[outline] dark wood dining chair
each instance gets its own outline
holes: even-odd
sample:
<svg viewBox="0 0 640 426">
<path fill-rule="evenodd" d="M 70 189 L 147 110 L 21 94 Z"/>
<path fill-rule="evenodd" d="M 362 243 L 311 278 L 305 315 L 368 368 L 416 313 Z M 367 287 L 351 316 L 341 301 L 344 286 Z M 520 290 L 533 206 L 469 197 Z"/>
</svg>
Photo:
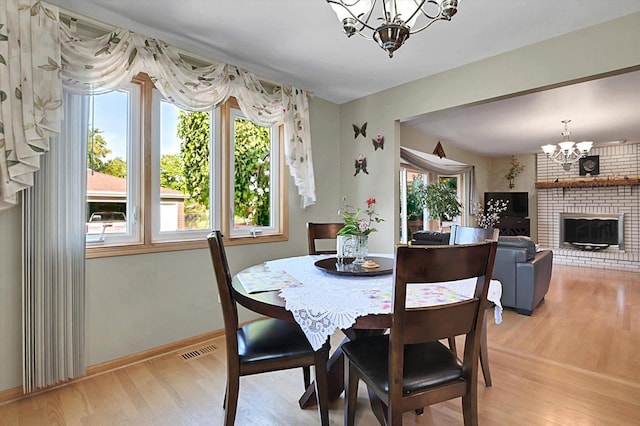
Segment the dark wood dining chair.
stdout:
<svg viewBox="0 0 640 426">
<path fill-rule="evenodd" d="M 449 244 L 463 244 L 479 242 L 487 240 L 497 241 L 499 236 L 499 228 L 494 228 L 487 229 L 481 228 L 460 226 L 454 224 L 451 228 L 450 240 Z M 487 319 L 490 315 L 485 315 L 481 333 L 480 350 L 480 363 L 486 387 L 492 386 L 488 354 L 487 331 Z M 456 351 L 455 340 L 453 336 L 449 341 L 450 348 L 455 352 Z M 489 309 L 494 305 L 490 302 Z"/>
<path fill-rule="evenodd" d="M 334 242 L 333 249 L 329 250 L 318 250 L 316 247 L 316 240 L 336 239 L 339 231 L 344 225 L 344 223 L 315 223 L 307 222 L 308 244 L 309 255 L 322 254 L 336 254 L 337 252 L 335 244 Z"/>
<path fill-rule="evenodd" d="M 294 322 L 271 318 L 258 320 L 239 327 L 236 303 L 232 286 L 232 280 L 223 243 L 221 231 L 214 231 L 207 237 L 219 292 L 224 322 L 227 360 L 227 381 L 224 404 L 225 410 L 225 425 L 230 426 L 234 424 L 238 400 L 240 377 L 260 373 L 302 367 L 307 369 L 305 376 L 305 388 L 309 385 L 308 370 L 310 366 L 315 366 L 315 387 L 321 424 L 329 426 L 328 407 L 327 362 L 330 347 L 328 341 L 319 351 L 314 351 L 300 327 Z"/>
<path fill-rule="evenodd" d="M 481 327 L 488 302 L 487 296 L 497 245 L 494 240 L 480 243 L 444 246 L 402 246 L 397 248 L 395 261 L 392 323 L 389 334 L 353 340 L 342 345 L 345 361 L 345 425 L 354 425 L 359 378 L 364 381 L 379 403 L 371 403 L 380 424 L 402 425 L 402 413 L 461 396 L 465 425 L 477 425 L 477 371 Z M 407 288 L 418 283 L 433 283 L 472 278 L 477 276 L 473 298 L 452 303 L 428 307 L 406 308 Z M 455 335 L 465 335 L 464 354 L 462 360 L 440 340 Z"/>
</svg>

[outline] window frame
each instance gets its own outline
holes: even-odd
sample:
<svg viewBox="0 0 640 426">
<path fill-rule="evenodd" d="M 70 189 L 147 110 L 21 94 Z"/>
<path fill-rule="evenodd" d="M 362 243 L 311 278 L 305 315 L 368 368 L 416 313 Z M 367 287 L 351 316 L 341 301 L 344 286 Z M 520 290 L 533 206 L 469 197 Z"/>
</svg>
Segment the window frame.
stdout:
<svg viewBox="0 0 640 426">
<path fill-rule="evenodd" d="M 86 248 L 93 248 L 111 246 L 120 246 L 140 243 L 142 234 L 141 227 L 141 208 L 142 200 L 141 179 L 142 173 L 140 165 L 142 156 L 141 116 L 142 94 L 139 86 L 134 82 L 129 82 L 116 91 L 127 92 L 127 108 L 128 112 L 126 126 L 126 158 L 127 166 L 126 189 L 126 217 L 127 231 L 122 233 L 85 234 Z M 91 98 L 90 108 L 94 108 L 94 100 L 96 95 L 87 95 Z M 101 235 L 97 241 L 89 235 Z M 95 126 L 93 122 L 88 126 L 91 132 Z M 84 201 L 88 204 L 88 200 Z"/>
<path fill-rule="evenodd" d="M 161 145 L 160 141 L 161 127 L 161 103 L 167 101 L 155 87 L 151 89 L 151 112 L 152 140 L 157 142 L 150 146 L 151 154 L 151 196 L 152 202 L 151 207 L 152 211 L 151 215 L 152 231 L 151 239 L 152 243 L 175 242 L 184 242 L 204 239 L 218 223 L 214 212 L 219 204 L 215 197 L 215 184 L 218 180 L 214 178 L 219 165 L 213 160 L 218 157 L 214 155 L 215 137 L 216 126 L 215 121 L 215 110 L 208 111 L 210 115 L 209 160 L 209 207 L 210 213 L 208 229 L 194 230 L 160 231 L 161 221 L 161 201 L 160 173 Z"/>
<path fill-rule="evenodd" d="M 249 231 L 243 233 L 234 230 L 233 219 L 234 188 L 233 163 L 234 144 L 232 138 L 233 133 L 232 124 L 235 117 L 240 117 L 252 121 L 240 112 L 239 104 L 234 97 L 230 97 L 221 107 L 222 161 L 223 161 L 222 174 L 222 210 L 221 227 L 224 237 L 225 244 L 230 245 L 288 241 L 288 197 L 287 174 L 285 170 L 284 153 L 284 125 L 278 125 L 272 126 L 272 144 L 277 143 L 278 152 L 276 157 L 278 168 L 277 174 L 272 169 L 270 174 L 272 182 L 277 181 L 277 191 L 271 191 L 271 205 L 276 205 L 276 212 L 272 212 L 272 220 L 277 222 L 270 228 L 261 228 L 262 234 L 253 234 Z"/>
<path fill-rule="evenodd" d="M 211 231 L 202 232 L 202 238 L 194 239 L 177 238 L 154 240 L 153 232 L 154 209 L 153 190 L 153 164 L 154 146 L 160 142 L 153 139 L 160 136 L 153 131 L 153 92 L 155 88 L 149 76 L 145 73 L 140 73 L 131 82 L 140 86 L 140 135 L 141 139 L 139 168 L 140 180 L 140 204 L 137 210 L 137 220 L 140 231 L 140 237 L 138 241 L 125 244 L 101 244 L 87 245 L 85 255 L 86 259 L 148 253 L 207 248 L 207 242 L 204 235 Z M 279 226 L 276 233 L 254 236 L 230 236 L 229 215 L 233 201 L 228 183 L 232 181 L 229 168 L 228 154 L 231 148 L 227 118 L 231 107 L 238 107 L 236 98 L 229 98 L 223 105 L 212 112 L 212 145 L 210 149 L 210 164 L 212 168 L 210 188 L 211 217 L 213 229 L 220 228 L 225 236 L 225 245 L 237 245 L 288 241 L 288 178 L 284 158 L 284 125 L 277 126 L 279 153 L 278 157 L 280 168 L 278 174 L 279 193 L 276 197 L 279 208 L 278 216 Z M 159 177 L 159 159 L 155 170 Z"/>
</svg>

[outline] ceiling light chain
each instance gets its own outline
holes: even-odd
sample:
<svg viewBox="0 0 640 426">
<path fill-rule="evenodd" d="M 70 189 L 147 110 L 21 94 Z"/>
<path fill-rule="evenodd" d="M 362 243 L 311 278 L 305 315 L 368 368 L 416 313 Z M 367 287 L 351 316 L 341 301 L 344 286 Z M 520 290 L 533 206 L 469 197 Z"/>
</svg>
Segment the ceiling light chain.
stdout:
<svg viewBox="0 0 640 426">
<path fill-rule="evenodd" d="M 425 29 L 438 20 L 450 21 L 452 16 L 457 13 L 458 0 L 326 0 L 335 12 L 341 24 L 346 35 L 350 37 L 356 33 L 370 40 L 375 40 L 392 58 L 394 52 L 402 46 L 409 36 Z M 374 11 L 379 3 L 380 7 L 375 17 Z M 375 22 L 375 26 L 369 25 L 370 21 Z"/>
<path fill-rule="evenodd" d="M 557 145 L 549 144 L 541 147 L 544 152 L 550 160 L 554 161 L 562 165 L 563 169 L 568 172 L 571 168 L 571 165 L 588 154 L 592 147 L 593 143 L 592 141 L 585 141 L 577 143 L 568 140 L 571 134 L 568 130 L 568 124 L 572 120 L 563 120 L 560 122 L 564 123 L 564 130 L 561 134 L 565 139 Z"/>
</svg>

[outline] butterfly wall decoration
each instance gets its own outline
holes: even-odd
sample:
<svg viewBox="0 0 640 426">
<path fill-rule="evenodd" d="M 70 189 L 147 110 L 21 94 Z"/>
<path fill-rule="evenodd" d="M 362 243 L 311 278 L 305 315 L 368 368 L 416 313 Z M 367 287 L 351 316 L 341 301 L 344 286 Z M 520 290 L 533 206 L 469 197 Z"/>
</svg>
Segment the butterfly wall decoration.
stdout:
<svg viewBox="0 0 640 426">
<path fill-rule="evenodd" d="M 361 154 L 355 160 L 355 171 L 354 176 L 358 175 L 360 171 L 361 171 L 366 174 L 370 174 L 367 170 L 367 161 L 365 156 Z"/>
<path fill-rule="evenodd" d="M 364 137 L 366 137 L 367 122 L 365 122 L 365 123 L 360 126 L 359 126 L 356 124 L 352 124 L 352 125 L 354 132 L 354 139 L 358 137 L 360 134 Z"/>
<path fill-rule="evenodd" d="M 377 151 L 379 147 L 382 151 L 384 148 L 384 137 L 381 135 L 379 134 L 375 137 L 377 138 L 372 138 L 372 142 L 374 147 L 374 151 Z"/>
</svg>

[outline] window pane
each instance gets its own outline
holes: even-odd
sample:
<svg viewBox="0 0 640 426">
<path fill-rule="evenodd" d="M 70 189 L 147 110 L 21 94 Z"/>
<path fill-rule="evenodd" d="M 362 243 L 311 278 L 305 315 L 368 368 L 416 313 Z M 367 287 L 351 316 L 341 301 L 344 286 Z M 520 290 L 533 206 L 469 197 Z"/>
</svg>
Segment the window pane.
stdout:
<svg viewBox="0 0 640 426">
<path fill-rule="evenodd" d="M 210 187 L 210 131 L 211 114 L 207 112 L 191 112 L 180 109 L 171 103 L 163 100 L 161 104 L 160 146 L 160 232 L 195 230 L 206 230 L 211 228 Z"/>
<path fill-rule="evenodd" d="M 87 170 L 87 216 L 86 233 L 97 239 L 102 235 L 130 233 L 131 226 L 127 219 L 130 211 L 129 188 L 127 180 L 127 164 L 130 160 L 129 155 L 130 133 L 129 128 L 130 96 L 128 91 L 115 91 L 107 94 L 93 96 L 90 105 L 90 117 L 88 141 Z"/>
<path fill-rule="evenodd" d="M 234 195 L 233 206 L 234 216 L 233 221 L 235 229 L 261 227 L 272 227 L 272 206 L 271 202 L 272 184 L 271 174 L 272 170 L 272 160 L 271 156 L 272 142 L 272 128 L 259 126 L 246 119 L 235 116 L 233 123 L 234 163 Z"/>
</svg>

